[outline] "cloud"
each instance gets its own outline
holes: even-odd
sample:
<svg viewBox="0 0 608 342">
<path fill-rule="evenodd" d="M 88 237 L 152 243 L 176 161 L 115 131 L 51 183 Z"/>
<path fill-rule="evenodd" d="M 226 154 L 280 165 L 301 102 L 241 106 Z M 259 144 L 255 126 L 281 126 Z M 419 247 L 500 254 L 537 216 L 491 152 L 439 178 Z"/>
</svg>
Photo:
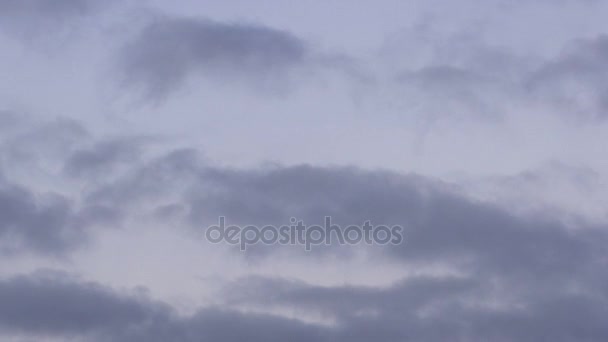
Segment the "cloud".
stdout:
<svg viewBox="0 0 608 342">
<path fill-rule="evenodd" d="M 145 139 L 131 138 L 107 139 L 96 143 L 91 148 L 82 148 L 72 153 L 65 162 L 64 169 L 67 174 L 72 177 L 91 177 L 110 174 L 116 167 L 123 166 L 129 163 L 137 162 L 142 153 L 142 149 Z"/>
<path fill-rule="evenodd" d="M 190 316 L 178 315 L 170 306 L 150 299 L 141 292 L 118 292 L 110 288 L 94 282 L 85 282 L 57 272 L 39 272 L 0 280 L 0 298 L 3 304 L 0 310 L 0 333 L 22 334 L 29 337 L 52 337 L 85 339 L 89 341 L 185 341 L 279 341 L 289 340 L 298 341 L 325 340 L 323 329 L 297 321 L 274 316 L 258 314 L 247 314 L 215 308 L 203 308 Z"/>
<path fill-rule="evenodd" d="M 92 2 L 88 0 L 59 0 L 55 1 L 37 0 L 2 0 L 0 3 L 0 8 L 2 15 L 33 15 L 56 16 L 70 15 L 88 12 L 92 6 Z"/>
<path fill-rule="evenodd" d="M 86 246 L 90 241 L 90 229 L 99 225 L 117 226 L 122 216 L 122 211 L 118 208 L 101 205 L 87 205 L 75 206 L 72 200 L 58 193 L 46 192 L 37 192 L 3 180 L 0 183 L 0 253 L 5 257 L 18 254 L 39 254 L 47 256 L 63 256 L 76 249 Z"/>
<path fill-rule="evenodd" d="M 512 92 L 509 81 L 484 70 L 476 70 L 463 67 L 444 65 L 433 65 L 415 70 L 401 73 L 398 78 L 400 89 L 407 94 L 408 102 L 419 104 L 419 114 L 435 120 L 444 117 L 451 117 L 466 118 L 475 117 L 481 120 L 494 120 L 506 114 L 502 106 L 504 93 Z"/>
<path fill-rule="evenodd" d="M 274 278 L 248 278 L 232 284 L 217 298 L 221 308 L 203 308 L 189 316 L 178 315 L 171 308 L 144 298 L 136 300 L 100 286 L 53 278 L 19 277 L 0 282 L 0 292 L 10 293 L 11 298 L 39 315 L 0 313 L 7 333 L 20 334 L 30 330 L 44 336 L 82 336 L 99 341 L 226 340 L 259 340 L 286 339 L 348 341 L 367 340 L 390 341 L 407 339 L 441 341 L 454 337 L 461 340 L 535 341 L 544 335 L 557 340 L 604 340 L 608 334 L 600 318 L 605 316 L 608 278 L 600 270 L 606 269 L 606 228 L 581 221 L 576 226 L 549 213 L 517 214 L 499 204 L 473 199 L 455 185 L 419 175 L 345 167 L 325 167 L 308 165 L 232 168 L 219 166 L 205 159 L 194 148 L 152 153 L 139 139 L 94 139 L 78 134 L 57 146 L 71 146 L 63 155 L 59 173 L 68 182 L 88 185 L 78 191 L 82 201 L 59 195 L 46 197 L 6 182 L 0 189 L 2 227 L 0 239 L 4 244 L 18 242 L 15 249 L 39 253 L 62 253 L 81 246 L 91 235 L 81 227 L 128 218 L 162 217 L 162 208 L 176 208 L 184 223 L 201 232 L 221 215 L 236 224 L 286 224 L 292 216 L 309 223 L 320 223 L 329 214 L 338 225 L 359 224 L 370 219 L 374 224 L 405 225 L 404 243 L 397 246 L 375 246 L 366 257 L 424 271 L 438 266 L 450 274 L 409 276 L 387 287 L 336 286 L 330 287 Z M 237 312 L 248 305 L 263 311 L 271 308 L 329 316 L 333 324 L 310 324 L 276 315 Z M 279 255 L 301 261 L 302 247 L 255 246 L 245 257 L 258 256 L 261 263 Z M 40 142 L 56 142 L 55 136 L 67 137 L 66 132 L 80 132 L 83 128 L 66 130 L 63 125 L 40 125 Z M 328 261 L 350 256 L 336 245 L 315 249 L 309 255 Z M 62 298 L 60 302 L 79 303 L 51 317 L 47 308 L 56 304 L 51 298 Z M 31 153 L 50 144 L 33 143 L 24 151 Z M 23 299 L 17 289 L 26 289 L 32 300 Z M 87 312 L 79 320 L 71 316 L 73 312 Z M 108 304 L 96 306 L 96 299 Z"/>
<path fill-rule="evenodd" d="M 80 202 L 69 189 L 49 186 L 44 181 L 34 182 L 31 177 L 38 172 L 50 175 L 53 183 L 67 185 L 62 182 L 63 176 L 59 174 L 53 175 L 51 170 L 70 156 L 81 156 L 82 152 L 77 149 L 78 146 L 86 145 L 90 138 L 88 131 L 79 123 L 73 120 L 61 119 L 35 124 L 22 117 L 11 115 L 4 118 L 12 127 L 11 131 L 4 134 L 0 146 L 0 160 L 2 164 L 0 183 L 0 250 L 4 256 L 22 254 L 38 254 L 48 256 L 64 256 L 73 251 L 87 245 L 90 241 L 90 228 L 102 225 L 117 226 L 122 216 L 121 208 L 96 204 L 90 205 Z M 74 157 L 66 162 L 74 173 L 77 168 L 82 173 L 86 163 Z M 87 166 L 98 167 L 104 161 L 94 160 Z"/>
<path fill-rule="evenodd" d="M 11 110 L 0 110 L 0 301 L 0 340 L 153 341 L 427 341 L 608 341 L 608 241 L 604 151 L 608 102 L 608 37 L 603 34 L 606 2 L 523 3 L 418 1 L 407 5 L 391 0 L 340 12 L 344 4 L 301 1 L 232 5 L 222 1 L 207 7 L 195 1 L 122 2 L 106 11 L 112 0 L 0 0 L 0 59 L 0 68 L 7 76 L 0 100 Z M 294 218 L 318 225 L 328 216 L 341 226 L 366 223 L 404 226 L 401 245 L 315 246 L 307 253 L 303 246 L 258 244 L 241 253 L 238 247 L 206 242 L 204 230 L 225 215 L 229 224 L 284 225 Z M 22 116 L 25 111 L 72 116 L 43 122 Z M 139 95 L 151 103 L 166 101 L 159 106 L 130 106 L 130 98 Z M 278 99 L 262 95 L 279 95 L 297 84 L 298 92 Z M 28 273 L 42 265 L 63 270 Z M 190 86 L 200 88 L 192 94 L 176 94 Z M 163 135 L 154 141 L 140 132 Z M 254 164 L 266 158 L 277 164 Z"/>
<path fill-rule="evenodd" d="M 0 297 L 3 303 L 0 313 L 0 325 L 3 330 L 12 330 L 37 334 L 64 335 L 87 333 L 108 329 L 124 329 L 130 324 L 144 322 L 163 312 L 164 308 L 139 298 L 119 295 L 107 288 L 95 283 L 80 283 L 64 274 L 53 272 L 41 272 L 35 274 L 18 276 L 0 281 Z"/>
<path fill-rule="evenodd" d="M 0 148 L 1 153 L 0 158 L 11 164 L 22 165 L 28 163 L 36 163 L 42 160 L 58 162 L 76 146 L 83 143 L 89 136 L 89 133 L 84 126 L 79 121 L 65 118 L 58 118 L 53 120 L 47 121 L 40 123 L 33 123 L 26 120 L 17 119 L 13 124 L 15 126 L 9 133 L 2 137 Z"/>
<path fill-rule="evenodd" d="M 126 207 L 138 202 L 147 203 L 149 198 L 170 198 L 189 212 L 188 220 L 200 230 L 205 223 L 216 221 L 218 216 L 226 216 L 231 223 L 245 225 L 288 224 L 291 217 L 302 219 L 308 224 L 322 224 L 325 216 L 332 216 L 333 222 L 343 225 L 360 224 L 370 219 L 373 224 L 401 225 L 406 227 L 404 244 L 389 250 L 392 256 L 411 262 L 454 262 L 457 267 L 465 266 L 474 271 L 492 270 L 530 276 L 542 271 L 546 276 L 570 274 L 589 268 L 601 267 L 601 245 L 608 237 L 602 229 L 589 225 L 584 228 L 572 227 L 547 213 L 537 212 L 532 215 L 518 215 L 499 205 L 470 198 L 454 185 L 418 175 L 404 175 L 383 171 L 370 171 L 344 167 L 317 167 L 305 165 L 286 167 L 279 166 L 257 169 L 226 169 L 198 161 L 194 152 L 177 151 L 153 160 L 111 183 L 92 190 L 87 196 L 89 203 L 110 203 Z"/>
<path fill-rule="evenodd" d="M 11 253 L 24 250 L 30 250 L 43 253 L 55 253 L 64 251 L 72 248 L 74 244 L 78 244 L 84 237 L 79 227 L 74 227 L 72 208 L 64 197 L 56 195 L 46 200 L 39 200 L 30 192 L 26 189 L 3 182 L 0 186 L 0 202 L 2 203 L 0 213 L 0 250 Z"/>
<path fill-rule="evenodd" d="M 592 39 L 581 39 L 573 42 L 555 59 L 548 61 L 527 79 L 527 87 L 541 100 L 551 104 L 555 109 L 566 112 L 575 117 L 579 117 L 584 119 L 599 120 L 605 119 L 608 115 L 608 74 L 607 70 L 608 62 L 608 36 L 601 35 Z"/>
<path fill-rule="evenodd" d="M 161 17 L 148 24 L 137 37 L 127 44 L 124 50 L 123 70 L 127 84 L 141 87 L 148 96 L 155 99 L 161 99 L 180 86 L 194 73 L 220 81 L 233 80 L 251 82 L 255 87 L 287 77 L 290 70 L 306 62 L 309 52 L 307 45 L 300 39 L 290 33 L 260 25 L 239 23 L 225 23 L 202 19 Z"/>
<path fill-rule="evenodd" d="M 10 33 L 25 37 L 31 37 L 46 34 L 47 39 L 49 33 L 61 30 L 73 23 L 94 13 L 106 6 L 106 3 L 92 0 L 55 0 L 51 1 L 45 0 L 0 0 L 0 28 Z"/>
<path fill-rule="evenodd" d="M 410 49 L 398 55 L 412 54 L 411 60 L 399 61 L 399 65 L 388 69 L 398 76 L 388 78 L 389 82 L 378 85 L 390 94 L 392 102 L 399 104 L 403 115 L 412 112 L 423 119 L 437 120 L 453 117 L 478 121 L 488 119 L 509 119 L 528 111 L 532 115 L 550 114 L 563 119 L 586 123 L 605 120 L 608 104 L 608 77 L 605 73 L 608 39 L 604 34 L 583 38 L 569 38 L 556 45 L 556 52 L 523 51 L 514 47 L 502 45 L 477 33 L 463 32 L 440 34 L 429 29 L 426 24 L 410 33 L 407 37 L 389 44 L 387 49 L 403 49 L 403 44 Z M 421 37 L 425 37 L 425 42 L 412 43 Z M 386 95 L 380 100 L 387 101 Z"/>
<path fill-rule="evenodd" d="M 606 306 L 607 298 L 604 292 L 591 292 L 582 288 L 574 293 L 566 282 L 539 286 L 525 281 L 507 285 L 501 277 L 483 277 L 476 275 L 455 276 L 425 276 L 409 277 L 388 287 L 336 286 L 321 286 L 275 278 L 245 278 L 225 287 L 226 305 L 291 310 L 297 310 L 302 315 L 321 315 L 325 320 L 335 322 L 334 341 L 393 341 L 397 340 L 438 341 L 452 340 L 459 341 L 535 341 L 545 338 L 561 341 L 585 340 L 602 342 L 608 335 L 608 330 L 599 318 L 608 313 Z"/>
<path fill-rule="evenodd" d="M 607 242 L 608 236 L 602 228 L 592 226 L 577 230 L 548 215 L 517 216 L 505 209 L 493 204 L 470 199 L 447 184 L 415 175 L 405 176 L 389 173 L 343 168 L 327 168 L 307 166 L 297 166 L 261 171 L 244 171 L 208 170 L 202 173 L 198 187 L 192 187 L 191 208 L 194 222 L 205 222 L 204 218 L 224 215 L 233 222 L 241 224 L 286 224 L 290 217 L 302 218 L 310 224 L 322 222 L 324 216 L 332 216 L 334 222 L 341 224 L 360 224 L 369 219 L 375 224 L 400 225 L 405 226 L 405 243 L 392 248 L 390 253 L 404 261 L 425 263 L 444 262 L 476 272 L 485 271 L 512 273 L 518 276 L 533 277 L 541 271 L 549 280 L 553 276 L 562 277 L 603 267 L 602 245 Z"/>
</svg>

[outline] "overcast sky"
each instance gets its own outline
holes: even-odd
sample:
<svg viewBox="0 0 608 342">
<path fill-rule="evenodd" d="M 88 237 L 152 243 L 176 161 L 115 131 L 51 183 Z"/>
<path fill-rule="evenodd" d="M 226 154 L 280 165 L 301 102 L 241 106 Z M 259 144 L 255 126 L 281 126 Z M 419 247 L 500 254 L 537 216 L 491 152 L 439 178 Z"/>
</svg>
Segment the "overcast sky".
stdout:
<svg viewBox="0 0 608 342">
<path fill-rule="evenodd" d="M 0 341 L 186 341 L 377 341 L 608 341 L 608 0 L 464 0 L 290 1 L 268 0 L 0 0 Z M 300 245 L 256 245 L 244 252 L 236 246 L 207 242 L 204 231 L 221 216 L 238 225 L 290 224 L 290 217 L 317 225 L 330 215 L 336 224 L 380 224 L 404 226 L 401 245 L 327 245 L 307 251 Z"/>
</svg>

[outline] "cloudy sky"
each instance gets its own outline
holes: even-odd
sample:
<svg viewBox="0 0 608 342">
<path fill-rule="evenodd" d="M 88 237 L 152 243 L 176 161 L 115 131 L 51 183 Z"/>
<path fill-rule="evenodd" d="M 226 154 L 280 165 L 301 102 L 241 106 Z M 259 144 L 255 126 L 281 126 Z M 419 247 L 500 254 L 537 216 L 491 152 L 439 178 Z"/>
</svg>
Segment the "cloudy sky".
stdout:
<svg viewBox="0 0 608 342">
<path fill-rule="evenodd" d="M 262 0 L 0 0 L 0 341 L 42 341 L 336 341 L 608 341 L 608 0 L 461 0 L 296 1 Z M 236 225 L 289 224 L 291 217 L 316 225 L 329 216 L 339 225 L 378 223 L 405 227 L 401 245 L 326 245 L 307 252 L 301 245 L 256 245 L 242 253 L 237 246 L 207 242 L 204 231 L 222 216 Z"/>
</svg>

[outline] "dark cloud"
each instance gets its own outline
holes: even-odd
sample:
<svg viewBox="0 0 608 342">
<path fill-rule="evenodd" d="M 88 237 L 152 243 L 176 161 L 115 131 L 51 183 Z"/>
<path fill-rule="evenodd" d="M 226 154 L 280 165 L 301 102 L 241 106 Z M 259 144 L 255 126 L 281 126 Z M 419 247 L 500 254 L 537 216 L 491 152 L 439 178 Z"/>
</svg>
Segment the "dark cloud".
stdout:
<svg viewBox="0 0 608 342">
<path fill-rule="evenodd" d="M 476 275 L 456 276 L 426 276 L 410 277 L 389 287 L 331 286 L 317 286 L 299 282 L 265 278 L 245 278 L 225 288 L 227 305 L 252 305 L 262 308 L 296 309 L 303 313 L 322 315 L 328 319 L 336 322 L 335 341 L 387 341 L 404 340 L 427 341 L 535 341 L 546 339 L 561 341 L 603 341 L 608 335 L 608 330 L 601 320 L 608 312 L 606 292 L 572 291 L 566 283 L 537 287 L 525 282 L 505 286 L 502 278 L 483 277 Z"/>
<path fill-rule="evenodd" d="M 74 226 L 72 208 L 67 200 L 59 195 L 51 195 L 44 199 L 40 199 L 26 189 L 3 182 L 0 186 L 0 250 L 6 253 L 12 253 L 24 251 L 33 251 L 47 254 L 61 253 L 72 248 L 83 240 L 84 235 L 79 227 Z"/>
<path fill-rule="evenodd" d="M 98 225 L 117 226 L 124 215 L 120 209 L 112 206 L 92 205 L 76 206 L 74 202 L 60 194 L 46 192 L 38 193 L 24 187 L 13 184 L 2 178 L 0 182 L 0 252 L 5 258 L 9 255 L 35 253 L 50 256 L 63 256 L 69 252 L 87 245 L 90 237 L 90 229 Z"/>
<path fill-rule="evenodd" d="M 123 216 L 120 207 L 81 203 L 66 189 L 65 193 L 60 189 L 53 191 L 34 183 L 29 183 L 20 176 L 34 170 L 49 170 L 61 164 L 65 158 L 70 171 L 77 174 L 87 174 L 89 183 L 102 172 L 107 170 L 114 160 L 111 156 L 105 156 L 102 152 L 108 152 L 112 143 L 99 143 L 100 157 L 87 159 L 79 146 L 87 145 L 90 137 L 86 129 L 75 120 L 59 119 L 39 124 L 33 124 L 26 119 L 12 114 L 5 119 L 13 127 L 3 135 L 0 147 L 0 159 L 3 173 L 0 179 L 0 252 L 5 256 L 10 255 L 34 253 L 49 256 L 64 256 L 69 252 L 87 245 L 90 240 L 90 229 L 100 225 L 117 226 Z"/>
<path fill-rule="evenodd" d="M 207 161 L 194 149 L 154 152 L 141 138 L 96 138 L 77 121 L 62 119 L 31 126 L 14 113 L 0 110 L 0 254 L 12 270 L 37 262 L 28 258 L 9 264 L 20 256 L 62 257 L 95 241 L 94 228 L 132 223 L 137 232 L 150 232 L 148 222 L 169 229 L 186 226 L 200 233 L 220 216 L 240 225 L 286 224 L 293 217 L 318 225 L 328 216 L 342 226 L 365 223 L 405 226 L 403 244 L 396 246 L 322 246 L 306 255 L 336 267 L 356 261 L 343 251 L 366 248 L 364 265 L 386 262 L 408 276 L 387 286 L 321 285 L 281 278 L 248 277 L 229 283 L 212 301 L 221 306 L 199 308 L 191 314 L 180 313 L 177 308 L 150 298 L 145 291 L 123 291 L 50 271 L 16 276 L 0 275 L 0 336 L 24 336 L 33 340 L 134 341 L 349 341 L 608 341 L 608 233 L 605 224 L 590 223 L 570 212 L 541 211 L 516 213 L 511 206 L 472 199 L 456 186 L 424 176 L 350 167 L 325 167 L 308 165 L 231 168 Z M 320 66 L 357 76 L 366 84 L 358 95 L 370 90 L 382 100 L 397 95 L 379 115 L 404 108 L 426 118 L 455 113 L 483 117 L 517 116 L 498 140 L 520 137 L 533 145 L 532 158 L 551 140 L 531 138 L 540 122 L 525 123 L 526 112 L 551 110 L 560 115 L 604 121 L 608 110 L 608 36 L 577 40 L 555 57 L 529 58 L 512 52 L 534 42 L 516 36 L 524 29 L 501 31 L 489 27 L 483 37 L 504 39 L 509 48 L 490 46 L 475 32 L 458 37 L 438 37 L 418 31 L 397 71 L 370 60 L 371 78 L 348 56 L 320 55 L 297 35 L 262 25 L 160 15 L 148 22 L 120 47 L 120 73 L 127 88 L 141 91 L 149 100 L 160 101 L 197 77 L 211 82 L 204 86 L 244 85 L 255 90 L 283 89 L 294 76 L 300 79 Z M 99 0 L 0 0 L 0 32 L 21 36 L 46 36 L 74 28 L 104 30 L 72 57 L 101 56 L 95 50 L 114 46 L 112 35 L 128 18 L 130 27 L 137 29 L 138 16 L 149 18 L 140 7 L 135 14 L 123 12 L 92 25 L 81 25 L 108 2 Z M 185 234 L 165 241 L 162 234 L 143 237 L 142 251 L 152 251 L 147 268 L 166 269 L 193 252 Z M 120 241 L 121 252 L 103 261 L 113 250 L 96 250 L 70 268 L 94 267 L 85 273 L 122 276 L 105 267 L 124 256 L 126 264 L 141 261 L 142 254 L 123 253 L 139 248 L 138 234 L 119 234 L 104 242 Z M 365 118 L 365 109 L 343 103 L 342 90 L 329 83 L 327 97 L 337 100 L 321 110 L 337 113 L 335 117 L 315 116 L 326 130 L 343 120 L 348 129 L 368 121 L 373 129 L 389 121 Z M 65 61 L 61 45 L 58 59 L 16 51 L 8 61 L 24 61 L 24 77 L 16 79 L 16 91 L 45 77 L 44 65 L 60 67 Z M 272 260 L 278 256 L 300 264 L 304 246 L 256 246 L 244 253 L 243 267 L 254 256 L 267 263 L 256 272 L 281 272 Z M 551 164 L 549 169 L 567 174 L 573 187 L 585 190 L 601 186 L 601 175 L 592 170 L 562 170 Z M 461 140 L 448 125 L 433 138 L 434 151 L 453 139 L 457 149 L 481 137 L 476 126 L 459 126 L 463 135 L 472 133 L 473 140 Z M 56 97 L 67 89 L 48 92 L 37 105 L 73 109 L 99 103 L 85 96 L 76 103 Z M 473 4 L 478 12 L 470 17 L 461 6 L 444 22 L 437 21 L 439 30 L 458 31 L 461 22 L 490 12 Z M 536 184 L 540 190 L 553 186 L 546 173 L 524 173 L 504 186 Z M 65 87 L 90 79 L 90 74 L 76 67 L 66 71 Z M 340 41 L 363 52 L 375 33 L 363 29 L 361 39 Z M 165 242 L 187 247 L 178 260 L 163 250 Z M 97 109 L 121 113 L 122 104 L 112 102 Z M 181 279 L 163 279 L 161 286 L 184 286 Z M 93 58 L 92 67 L 106 69 L 104 58 Z M 438 160 L 415 155 L 425 168 Z M 253 312 L 286 312 L 302 319 Z M 355 126 L 342 114 L 355 111 Z M 209 256 L 204 241 L 200 241 L 201 257 Z M 7 102 L 37 99 L 25 94 Z M 71 89 L 70 94 L 88 94 L 87 89 Z M 399 23 L 381 23 L 385 31 Z M 260 124 L 260 135 L 273 130 Z M 502 29 L 512 23 L 509 19 L 497 25 Z M 107 90 L 102 83 L 99 92 L 106 99 Z M 327 41 L 345 34 L 336 30 Z M 419 41 L 427 39 L 435 46 L 427 47 Z M 298 108 L 299 101 L 281 108 Z M 518 198 L 522 202 L 531 201 L 529 195 Z M 323 323 L 309 323 L 321 316 Z M 167 274 L 151 274 L 151 280 Z"/>
<path fill-rule="evenodd" d="M 293 216 L 320 223 L 324 216 L 332 216 L 337 220 L 344 223 L 362 223 L 364 218 L 391 224 L 404 223 L 402 210 L 404 205 L 420 206 L 416 187 L 423 186 L 427 179 L 415 176 L 401 176 L 388 172 L 369 172 L 355 168 L 343 167 L 327 168 L 302 165 L 290 167 L 275 167 L 257 170 L 240 170 L 220 169 L 211 167 L 203 170 L 198 187 L 190 193 L 192 203 L 193 215 L 204 215 L 215 216 L 222 213 L 236 222 L 252 222 L 258 224 L 281 220 L 285 223 Z"/>
<path fill-rule="evenodd" d="M 148 341 L 255 341 L 319 341 L 326 340 L 326 330 L 320 327 L 275 316 L 256 314 L 245 314 L 213 308 L 204 308 L 189 316 L 178 315 L 172 308 L 165 304 L 151 300 L 141 293 L 121 293 L 96 283 L 78 281 L 63 274 L 43 272 L 0 280 L 0 299 L 3 304 L 0 308 L 0 333 L 19 333 L 29 336 L 83 339 L 89 341 Z"/>
<path fill-rule="evenodd" d="M 129 324 L 145 322 L 164 312 L 164 307 L 157 305 L 146 300 L 117 294 L 107 288 L 95 283 L 80 283 L 61 273 L 47 272 L 42 272 L 37 274 L 16 277 L 0 281 L 0 297 L 3 304 L 0 310 L 0 325 L 3 330 L 13 330 L 17 332 L 23 332 L 54 335 L 89 333 L 106 329 L 125 329 Z"/>
<path fill-rule="evenodd" d="M 286 32 L 259 25 L 235 23 L 223 23 L 200 19 L 178 18 L 165 18 L 158 19 L 147 25 L 139 35 L 125 47 L 123 71 L 126 76 L 126 82 L 143 88 L 146 94 L 158 100 L 182 84 L 187 77 L 193 73 L 222 80 L 233 79 L 251 81 L 258 87 L 275 80 L 285 78 L 289 70 L 305 62 L 308 52 L 306 44 L 296 37 Z"/>
<path fill-rule="evenodd" d="M 603 227 L 570 227 L 550 216 L 518 217 L 495 205 L 468 199 L 444 184 L 415 176 L 406 177 L 389 173 L 369 172 L 353 169 L 300 166 L 262 171 L 216 171 L 205 174 L 215 191 L 200 192 L 195 212 L 225 213 L 239 222 L 283 221 L 290 215 L 318 221 L 322 215 L 333 215 L 337 222 L 371 221 L 406 225 L 405 243 L 383 251 L 401 262 L 423 268 L 429 265 L 447 265 L 463 275 L 457 276 L 411 278 L 388 289 L 349 287 L 330 288 L 272 280 L 248 279 L 239 286 L 227 289 L 231 303 L 255 302 L 262 308 L 272 304 L 289 309 L 298 308 L 331 315 L 341 323 L 342 340 L 419 340 L 424 341 L 459 340 L 534 341 L 547 337 L 552 340 L 574 341 L 579 340 L 601 341 L 608 336 L 608 331 L 601 321 L 606 312 L 608 278 L 600 274 L 606 265 L 608 235 Z"/>
<path fill-rule="evenodd" d="M 230 309 L 202 308 L 190 316 L 179 315 L 168 305 L 150 299 L 143 292 L 120 292 L 96 283 L 84 282 L 59 273 L 40 272 L 0 280 L 0 334 L 22 334 L 28 336 L 85 339 L 89 341 L 238 341 L 242 340 L 257 341 L 384 341 L 404 340 L 429 341 L 484 341 L 537 341 L 545 338 L 558 341 L 604 341 L 608 333 L 602 318 L 607 314 L 606 292 L 589 292 L 587 288 L 578 287 L 575 292 L 569 283 L 555 283 L 551 286 L 532 287 L 526 282 L 506 287 L 501 278 L 487 278 L 474 275 L 409 277 L 388 287 L 334 286 L 317 286 L 302 282 L 268 278 L 245 278 L 226 287 L 221 298 L 228 308 L 244 304 L 265 309 L 274 308 L 297 310 L 301 315 L 320 314 L 328 320 L 327 325 L 312 324 L 272 315 L 236 312 Z"/>
<path fill-rule="evenodd" d="M 607 313 L 608 279 L 601 270 L 607 268 L 608 236 L 604 227 L 595 227 L 582 221 L 575 227 L 541 211 L 533 216 L 515 215 L 500 205 L 470 199 L 453 185 L 422 176 L 363 170 L 354 167 L 274 166 L 252 169 L 221 168 L 208 162 L 194 149 L 174 150 L 149 159 L 145 146 L 130 140 L 104 140 L 84 146 L 68 138 L 64 169 L 73 180 L 84 183 L 82 208 L 75 210 L 68 200 L 58 195 L 44 200 L 30 191 L 7 183 L 0 190 L 2 226 L 0 240 L 4 243 L 17 241 L 20 249 L 46 253 L 69 250 L 82 244 L 87 236 L 81 227 L 116 221 L 128 215 L 161 217 L 180 215 L 199 231 L 222 215 L 235 224 L 286 224 L 292 216 L 309 223 L 321 223 L 328 214 L 340 225 L 360 224 L 369 219 L 374 223 L 406 226 L 404 243 L 397 246 L 377 246 L 368 257 L 423 268 L 437 264 L 451 270 L 454 275 L 410 277 L 385 288 L 348 286 L 324 287 L 280 279 L 248 278 L 227 288 L 221 297 L 227 308 L 249 305 L 331 316 L 333 324 L 313 325 L 276 316 L 248 314 L 210 308 L 202 309 L 192 316 L 181 316 L 165 305 L 117 294 L 101 286 L 47 278 L 21 277 L 1 282 L 0 292 L 11 293 L 9 304 L 27 309 L 0 312 L 0 323 L 8 333 L 32 332 L 46 336 L 85 336 L 91 340 L 114 341 L 282 340 L 287 339 L 349 341 L 369 340 L 472 341 L 534 341 L 545 338 L 560 341 L 604 341 L 608 334 L 602 319 Z M 61 298 L 61 302 L 77 303 L 50 317 L 53 300 L 47 298 Z M 311 254 L 322 259 L 330 253 L 343 254 L 344 247 L 329 246 Z M 255 245 L 261 256 L 271 260 L 279 248 Z M 80 130 L 42 130 L 50 135 Z M 98 183 L 99 174 L 113 174 Z M 29 300 L 17 291 L 26 288 Z M 98 300 L 105 302 L 106 306 L 94 304 Z M 32 150 L 45 144 L 32 144 Z M 83 317 L 71 317 L 74 311 Z"/>
<path fill-rule="evenodd" d="M 178 198 L 182 206 L 188 208 L 190 222 L 197 227 L 223 216 L 232 223 L 244 225 L 287 224 L 291 217 L 302 219 L 308 224 L 321 224 L 325 216 L 332 216 L 334 222 L 341 225 L 360 224 L 370 219 L 373 224 L 401 225 L 405 227 L 405 244 L 394 248 L 382 248 L 395 257 L 411 262 L 450 261 L 474 271 L 490 270 L 516 273 L 520 276 L 532 276 L 542 271 L 546 277 L 561 276 L 601 266 L 602 245 L 608 237 L 600 227 L 573 228 L 548 214 L 538 213 L 534 216 L 518 216 L 494 204 L 469 199 L 451 185 L 416 175 L 403 175 L 379 171 L 367 171 L 354 168 L 300 166 L 263 168 L 254 170 L 223 169 L 199 162 L 194 151 L 178 151 L 144 164 L 123 178 L 94 190 L 87 196 L 89 203 L 110 203 L 125 207 L 157 196 Z"/>
<path fill-rule="evenodd" d="M 560 277 L 602 268 L 603 245 L 608 237 L 601 228 L 574 229 L 549 216 L 519 217 L 495 205 L 469 199 L 445 184 L 416 176 L 403 176 L 386 172 L 371 172 L 346 168 L 324 168 L 308 166 L 298 166 L 260 171 L 237 171 L 208 169 L 201 173 L 199 183 L 190 194 L 190 203 L 194 222 L 208 222 L 208 218 L 223 215 L 233 222 L 241 224 L 286 224 L 291 216 L 301 218 L 310 224 L 323 223 L 323 216 L 332 216 L 335 223 L 343 224 L 360 224 L 369 219 L 375 224 L 401 225 L 406 227 L 404 244 L 390 249 L 394 256 L 410 262 L 449 262 L 468 267 L 476 271 L 485 270 L 514 273 L 520 276 L 533 277 L 540 272 L 548 279 L 554 275 Z"/>
<path fill-rule="evenodd" d="M 198 225 L 220 215 L 226 215 L 231 222 L 242 224 L 285 224 L 292 215 L 317 224 L 326 215 L 331 215 L 338 224 L 359 223 L 369 219 L 375 222 L 407 226 L 403 245 L 382 248 L 374 251 L 398 262 L 423 269 L 430 265 L 443 265 L 460 275 L 448 276 L 420 276 L 406 279 L 388 288 L 360 287 L 324 287 L 273 279 L 249 278 L 225 290 L 227 305 L 257 305 L 261 308 L 275 307 L 288 310 L 302 310 L 330 316 L 338 322 L 330 337 L 337 341 L 375 340 L 379 341 L 412 340 L 429 341 L 458 340 L 535 341 L 545 338 L 561 341 L 603 341 L 608 335 L 608 331 L 600 318 L 607 314 L 608 278 L 601 272 L 606 266 L 608 235 L 603 227 L 571 227 L 549 215 L 517 216 L 494 204 L 469 199 L 448 184 L 415 175 L 405 176 L 392 173 L 348 168 L 301 166 L 246 170 L 224 169 L 193 162 L 192 155 L 180 154 L 180 158 L 162 158 L 154 161 L 155 170 L 171 169 L 180 164 L 189 185 L 183 188 L 185 205 L 190 207 L 193 223 Z M 270 247 L 264 250 L 269 260 L 278 248 Z"/>
</svg>

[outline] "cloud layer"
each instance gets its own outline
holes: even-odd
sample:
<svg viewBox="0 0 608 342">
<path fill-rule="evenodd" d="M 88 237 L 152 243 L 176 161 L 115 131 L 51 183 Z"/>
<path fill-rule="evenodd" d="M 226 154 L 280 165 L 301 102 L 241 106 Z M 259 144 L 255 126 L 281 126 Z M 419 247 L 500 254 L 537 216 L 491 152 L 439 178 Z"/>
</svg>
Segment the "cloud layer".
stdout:
<svg viewBox="0 0 608 342">
<path fill-rule="evenodd" d="M 0 133 L 0 340 L 15 341 L 387 341 L 607 341 L 608 261 L 608 163 L 605 157 L 608 99 L 606 64 L 608 48 L 605 1 L 507 2 L 382 1 L 354 6 L 322 1 L 225 4 L 208 1 L 87 1 L 0 0 L 0 78 Z M 404 227 L 402 244 L 317 245 L 307 252 L 304 245 L 255 244 L 242 253 L 237 246 L 206 241 L 204 231 L 222 215 L 229 225 L 286 225 L 295 220 L 322 225 L 326 217 L 339 226 L 370 224 Z"/>
</svg>

